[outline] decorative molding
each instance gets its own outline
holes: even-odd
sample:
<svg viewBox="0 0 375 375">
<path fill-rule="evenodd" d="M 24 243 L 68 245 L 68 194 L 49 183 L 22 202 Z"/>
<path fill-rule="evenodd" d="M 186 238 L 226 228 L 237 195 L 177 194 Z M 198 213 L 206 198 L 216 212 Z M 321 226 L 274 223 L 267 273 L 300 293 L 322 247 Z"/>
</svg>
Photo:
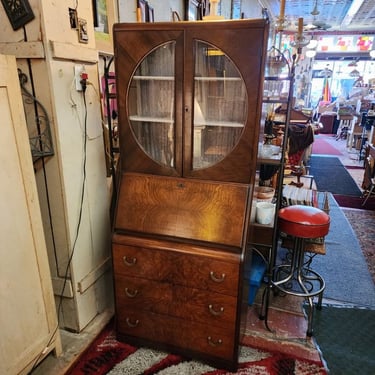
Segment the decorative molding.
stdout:
<svg viewBox="0 0 375 375">
<path fill-rule="evenodd" d="M 14 31 L 20 28 L 30 21 L 35 18 L 34 14 L 29 4 L 28 0 L 1 0 L 2 3 L 7 15 L 10 22 Z"/>
</svg>

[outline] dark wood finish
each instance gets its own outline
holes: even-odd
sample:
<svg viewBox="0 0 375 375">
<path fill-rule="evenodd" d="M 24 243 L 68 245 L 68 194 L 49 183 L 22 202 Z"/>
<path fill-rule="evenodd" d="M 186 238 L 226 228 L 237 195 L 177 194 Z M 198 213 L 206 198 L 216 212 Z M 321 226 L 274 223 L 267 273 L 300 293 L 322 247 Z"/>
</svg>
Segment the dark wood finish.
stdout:
<svg viewBox="0 0 375 375">
<path fill-rule="evenodd" d="M 238 298 L 242 263 L 242 252 L 228 254 L 227 250 L 220 250 L 213 247 L 200 246 L 153 239 L 142 239 L 138 237 L 116 234 L 113 239 L 113 260 L 115 280 L 115 291 L 117 318 L 116 328 L 119 336 L 127 339 L 131 336 L 135 342 L 145 344 L 160 343 L 175 351 L 187 350 L 212 363 L 218 361 L 231 368 L 237 361 L 238 345 L 236 325 L 242 301 Z"/>
<path fill-rule="evenodd" d="M 126 171 L 189 177 L 212 180 L 254 183 L 256 154 L 259 135 L 259 124 L 261 112 L 261 96 L 256 95 L 262 90 L 267 39 L 267 26 L 265 20 L 237 20 L 220 22 L 191 22 L 132 24 L 118 24 L 114 26 L 115 56 L 118 93 L 120 152 L 127 156 L 122 162 L 122 168 Z M 193 88 L 194 58 L 194 43 L 196 39 L 206 41 L 222 50 L 228 55 L 239 70 L 247 88 L 248 108 L 247 122 L 240 140 L 232 152 L 220 162 L 209 168 L 192 170 L 192 129 L 194 92 Z M 176 42 L 175 80 L 176 160 L 176 168 L 161 166 L 144 153 L 138 142 L 134 139 L 129 121 L 127 95 L 132 76 L 139 63 L 149 51 L 171 40 Z M 247 43 L 245 49 L 243 43 Z"/>
<path fill-rule="evenodd" d="M 273 226 L 267 225 L 263 225 L 255 223 L 251 226 L 251 232 L 249 237 L 252 244 L 255 245 L 269 246 L 270 247 L 272 246 L 273 236 Z"/>
<path fill-rule="evenodd" d="M 246 248 L 251 210 L 252 188 L 254 182 L 261 109 L 262 85 L 266 52 L 268 25 L 264 19 L 218 22 L 186 22 L 139 24 L 118 24 L 114 26 L 115 55 L 119 118 L 120 150 L 120 173 L 112 241 L 116 312 L 117 338 L 136 345 L 146 345 L 206 361 L 214 366 L 234 371 L 237 367 L 239 342 L 245 328 L 247 308 L 247 283 L 243 282 L 247 260 Z M 193 111 L 195 82 L 205 82 L 194 77 L 196 39 L 207 43 L 224 52 L 238 69 L 237 76 L 227 82 L 240 82 L 246 100 L 232 101 L 246 116 L 225 120 L 230 125 L 204 122 L 202 128 L 210 126 L 222 127 L 223 137 L 235 136 L 234 146 L 217 163 L 193 169 L 196 152 L 194 148 Z M 145 121 L 142 111 L 140 118 L 129 111 L 139 107 L 138 96 L 130 102 L 129 89 L 135 94 L 139 80 L 148 81 L 174 81 L 174 107 L 172 152 L 174 156 L 164 163 L 156 158 L 141 145 L 134 131 L 134 121 Z M 137 82 L 132 78 L 142 60 L 160 46 L 171 41 L 175 43 L 174 79 L 167 75 L 136 77 Z M 203 129 L 201 133 L 206 153 L 226 152 L 221 148 L 219 152 L 208 129 Z M 167 121 L 150 121 L 161 125 L 164 139 L 170 132 Z M 218 91 L 222 85 L 215 77 L 210 89 Z M 229 128 L 234 122 L 236 127 L 232 133 Z M 198 94 L 205 98 L 205 89 Z"/>
<path fill-rule="evenodd" d="M 291 109 L 290 112 L 290 123 L 299 123 L 306 124 L 310 122 L 312 117 L 308 116 L 301 111 L 293 109 Z"/>
<path fill-rule="evenodd" d="M 214 182 L 138 174 L 128 174 L 123 174 L 120 186 L 115 224 L 115 229 L 119 231 L 137 232 L 195 240 L 204 241 L 238 247 L 242 247 L 242 240 L 245 227 L 246 203 L 248 199 L 248 186 L 246 185 Z"/>
<path fill-rule="evenodd" d="M 334 134 L 334 124 L 336 117 L 336 115 L 330 114 L 322 114 L 320 117 L 320 122 L 323 126 L 323 127 L 320 131 L 321 133 L 328 134 Z"/>
<path fill-rule="evenodd" d="M 182 127 L 176 127 L 176 148 L 175 152 L 176 156 L 176 168 L 170 168 L 161 165 L 152 159 L 144 152 L 135 138 L 129 122 L 129 107 L 127 101 L 127 95 L 135 69 L 143 58 L 153 49 L 169 41 L 176 40 L 176 55 L 183 54 L 183 42 L 184 34 L 182 28 L 174 27 L 163 28 L 157 23 L 153 23 L 147 24 L 143 23 L 141 24 L 130 24 L 126 26 L 123 24 L 118 24 L 114 26 L 115 59 L 115 64 L 117 84 L 117 96 L 119 123 L 119 131 L 120 155 L 127 155 L 122 160 L 121 166 L 122 170 L 174 176 L 182 176 Z M 175 81 L 176 119 L 182 119 L 182 97 L 183 89 L 181 79 Z M 183 66 L 180 62 L 175 65 L 175 69 L 176 76 L 182 77 L 183 73 Z M 127 31 L 124 35 L 122 31 Z"/>
</svg>

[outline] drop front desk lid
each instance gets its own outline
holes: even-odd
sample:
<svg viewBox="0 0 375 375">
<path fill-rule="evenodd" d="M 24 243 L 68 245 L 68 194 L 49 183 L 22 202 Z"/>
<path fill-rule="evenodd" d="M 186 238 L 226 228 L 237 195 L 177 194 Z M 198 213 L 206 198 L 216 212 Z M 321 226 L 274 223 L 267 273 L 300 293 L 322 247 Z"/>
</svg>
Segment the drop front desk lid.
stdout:
<svg viewBox="0 0 375 375">
<path fill-rule="evenodd" d="M 186 239 L 196 241 L 201 241 L 237 247 L 242 247 L 245 229 L 247 203 L 249 188 L 246 184 L 216 182 L 130 173 L 124 173 L 121 178 L 117 204 L 114 231 L 120 233 L 138 233 L 142 234 L 173 237 L 180 240 Z"/>
</svg>

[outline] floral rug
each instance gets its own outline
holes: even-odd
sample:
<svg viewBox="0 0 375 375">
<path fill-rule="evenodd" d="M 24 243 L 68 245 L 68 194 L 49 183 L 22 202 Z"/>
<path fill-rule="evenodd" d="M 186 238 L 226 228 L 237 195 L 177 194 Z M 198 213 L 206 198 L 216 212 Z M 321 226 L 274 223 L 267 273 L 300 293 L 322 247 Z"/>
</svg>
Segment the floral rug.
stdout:
<svg viewBox="0 0 375 375">
<path fill-rule="evenodd" d="M 112 322 L 102 332 L 89 348 L 75 363 L 67 373 L 67 375 L 150 375 L 216 375 L 233 374 L 244 375 L 248 374 L 259 375 L 326 375 L 327 373 L 322 363 L 305 359 L 297 358 L 282 353 L 266 351 L 247 346 L 240 346 L 239 366 L 238 371 L 234 373 L 214 368 L 206 364 L 169 353 L 143 348 L 138 348 L 116 340 Z"/>
<path fill-rule="evenodd" d="M 371 275 L 375 284 L 375 211 L 351 209 L 341 208 L 344 214 L 348 220 L 352 227 L 356 235 L 365 258 Z"/>
</svg>

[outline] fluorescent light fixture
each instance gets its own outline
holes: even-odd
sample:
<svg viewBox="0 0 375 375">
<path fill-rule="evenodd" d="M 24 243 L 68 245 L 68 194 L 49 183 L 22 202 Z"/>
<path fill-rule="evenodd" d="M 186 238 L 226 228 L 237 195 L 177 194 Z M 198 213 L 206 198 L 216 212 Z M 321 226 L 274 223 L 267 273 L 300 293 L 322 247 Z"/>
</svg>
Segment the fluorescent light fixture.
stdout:
<svg viewBox="0 0 375 375">
<path fill-rule="evenodd" d="M 343 27 L 344 26 L 348 26 L 351 22 L 353 18 L 363 4 L 365 0 L 353 0 L 353 1 L 345 17 L 342 22 Z"/>
</svg>

